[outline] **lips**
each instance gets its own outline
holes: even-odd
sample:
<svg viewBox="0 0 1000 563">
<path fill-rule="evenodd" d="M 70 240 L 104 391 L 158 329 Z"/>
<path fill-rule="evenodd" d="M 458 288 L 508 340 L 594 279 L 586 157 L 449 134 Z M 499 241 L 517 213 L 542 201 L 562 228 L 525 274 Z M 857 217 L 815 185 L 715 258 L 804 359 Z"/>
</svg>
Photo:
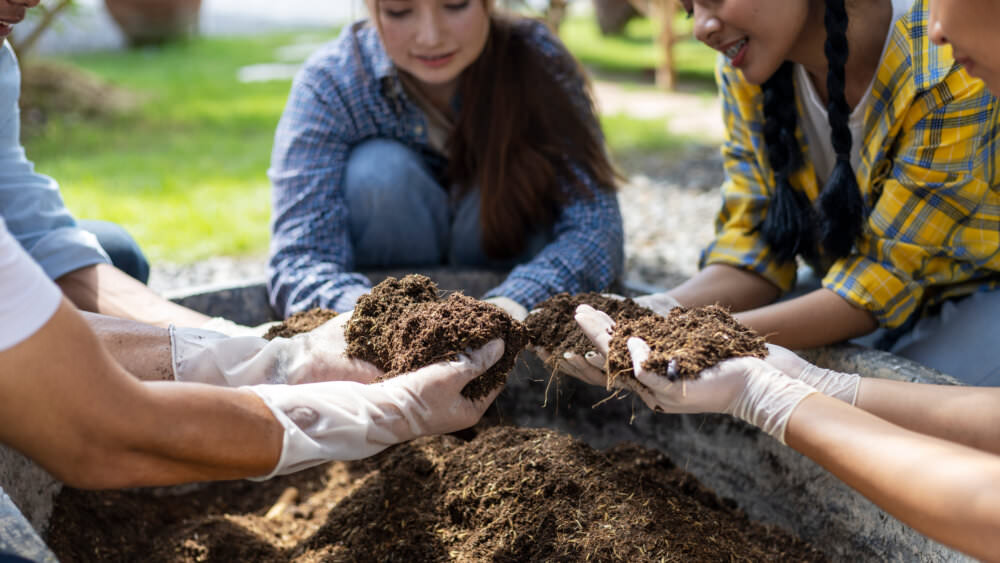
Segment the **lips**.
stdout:
<svg viewBox="0 0 1000 563">
<path fill-rule="evenodd" d="M 745 37 L 733 43 L 723 49 L 720 49 L 723 54 L 731 60 L 738 56 L 740 52 L 749 40 Z"/>
</svg>

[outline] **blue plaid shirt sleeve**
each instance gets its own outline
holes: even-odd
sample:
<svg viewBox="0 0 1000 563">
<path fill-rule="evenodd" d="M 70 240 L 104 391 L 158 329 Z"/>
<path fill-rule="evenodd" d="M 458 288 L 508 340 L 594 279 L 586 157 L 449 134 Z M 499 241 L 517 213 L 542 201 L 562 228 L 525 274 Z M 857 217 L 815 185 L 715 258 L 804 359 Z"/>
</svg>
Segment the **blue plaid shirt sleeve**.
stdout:
<svg viewBox="0 0 1000 563">
<path fill-rule="evenodd" d="M 605 290 L 624 273 L 624 229 L 617 196 L 608 186 L 599 186 L 594 178 L 588 175 L 578 163 L 569 163 L 575 180 L 585 186 L 591 197 L 586 199 L 575 194 L 561 210 L 554 226 L 554 240 L 529 262 L 514 268 L 502 284 L 488 292 L 485 297 L 502 296 L 510 298 L 529 309 L 559 292 L 575 293 Z M 544 24 L 532 22 L 528 24 L 531 42 L 537 47 L 540 55 L 561 63 L 549 65 L 555 69 L 578 68 L 567 49 L 555 38 Z M 569 94 L 574 107 L 569 111 L 576 111 L 600 136 L 600 127 L 587 96 L 585 83 L 580 72 L 557 72 L 556 77 Z M 572 178 L 565 178 L 562 183 L 566 193 L 570 193 Z"/>
<path fill-rule="evenodd" d="M 350 148 L 360 135 L 351 96 L 358 98 L 358 92 L 344 91 L 343 84 L 329 76 L 323 57 L 315 57 L 315 64 L 307 64 L 296 78 L 276 133 L 269 174 L 272 184 L 272 230 L 269 289 L 272 305 L 285 316 L 314 307 L 325 307 L 340 311 L 351 308 L 339 303 L 352 303 L 355 297 L 368 290 L 370 283 L 364 276 L 350 272 L 354 262 L 353 250 L 348 231 L 347 208 L 342 189 L 342 181 Z"/>
</svg>

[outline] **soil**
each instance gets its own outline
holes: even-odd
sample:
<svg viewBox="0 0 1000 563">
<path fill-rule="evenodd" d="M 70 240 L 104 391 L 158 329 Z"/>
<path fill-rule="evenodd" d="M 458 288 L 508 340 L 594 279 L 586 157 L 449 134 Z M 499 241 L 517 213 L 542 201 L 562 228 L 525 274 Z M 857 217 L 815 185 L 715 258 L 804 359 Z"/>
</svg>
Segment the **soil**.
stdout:
<svg viewBox="0 0 1000 563">
<path fill-rule="evenodd" d="M 319 308 L 315 308 L 310 310 L 294 314 L 285 319 L 282 323 L 270 327 L 264 337 L 265 339 L 270 340 L 277 337 L 289 338 L 297 334 L 309 331 L 325 323 L 337 315 L 335 311 L 329 309 Z"/>
<path fill-rule="evenodd" d="M 631 358 L 626 345 L 628 338 L 635 336 L 643 339 L 650 347 L 650 354 L 643 367 L 648 370 L 665 376 L 672 381 L 683 379 L 697 379 L 701 371 L 730 358 L 749 356 L 763 358 L 768 355 L 764 338 L 740 323 L 723 308 L 715 305 L 699 308 L 675 307 L 664 317 L 656 315 L 622 321 L 616 324 L 609 347 L 608 364 L 609 379 L 625 376 L 634 378 Z"/>
<path fill-rule="evenodd" d="M 749 521 L 744 513 L 708 490 L 658 452 L 625 443 L 603 453 L 556 431 L 495 426 L 483 428 L 468 442 L 451 435 L 420 439 L 359 462 L 336 462 L 265 482 L 234 481 L 211 484 L 183 495 L 144 490 L 98 492 L 64 488 L 56 502 L 47 543 L 63 563 L 83 561 L 218 562 L 240 561 L 312 563 L 322 561 L 754 561 L 766 560 L 823 561 L 819 551 L 777 529 Z M 285 509 L 272 507 L 291 487 L 299 494 Z"/>
<path fill-rule="evenodd" d="M 386 379 L 439 362 L 456 360 L 466 350 L 478 349 L 490 341 L 499 338 L 505 342 L 504 354 L 491 368 L 463 388 L 462 395 L 472 400 L 480 399 L 504 384 L 518 354 L 527 345 L 528 335 L 524 326 L 499 307 L 456 292 L 442 299 L 435 283 L 424 275 L 409 275 L 399 279 L 389 277 L 359 299 L 346 330 L 348 356 L 370 362 L 385 372 Z"/>
<path fill-rule="evenodd" d="M 107 82 L 96 75 L 70 65 L 45 61 L 33 60 L 22 67 L 22 86 L 20 100 L 22 127 L 22 137 L 28 137 L 41 133 L 49 120 L 55 116 L 60 116 L 78 120 L 106 119 L 125 114 L 137 108 L 141 100 L 136 94 Z"/>
<path fill-rule="evenodd" d="M 531 344 L 535 347 L 546 350 L 550 355 L 547 361 L 552 368 L 560 360 L 565 352 L 573 352 L 581 355 L 595 348 L 575 320 L 575 309 L 582 304 L 586 304 L 606 313 L 617 323 L 630 319 L 637 319 L 649 316 L 657 316 L 653 312 L 629 299 L 615 299 L 599 293 L 584 293 L 573 295 L 560 293 L 537 305 L 536 309 L 527 318 L 525 324 L 528 330 Z"/>
</svg>

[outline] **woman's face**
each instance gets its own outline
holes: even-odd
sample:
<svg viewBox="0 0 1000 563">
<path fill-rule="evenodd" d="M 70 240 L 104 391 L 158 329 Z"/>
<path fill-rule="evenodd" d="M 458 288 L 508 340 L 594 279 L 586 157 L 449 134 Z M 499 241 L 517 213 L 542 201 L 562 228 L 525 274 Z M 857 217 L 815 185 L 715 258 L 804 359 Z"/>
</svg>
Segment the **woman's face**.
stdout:
<svg viewBox="0 0 1000 563">
<path fill-rule="evenodd" d="M 376 22 L 382 42 L 389 56 L 397 67 L 407 72 L 425 84 L 434 87 L 453 85 L 461 73 L 479 57 L 487 41 L 490 25 L 488 5 L 484 0 L 368 0 L 369 7 Z"/>
<path fill-rule="evenodd" d="M 24 19 L 27 8 L 37 6 L 40 0 L 0 0 L 0 43 L 11 33 L 13 25 L 19 23 Z"/>
<path fill-rule="evenodd" d="M 931 14 L 929 23 L 930 37 L 937 45 L 951 44 L 955 60 L 964 66 L 969 74 L 983 79 L 994 95 L 1000 95 L 1000 37 L 997 27 L 1000 22 L 1000 0 L 931 0 Z"/>
<path fill-rule="evenodd" d="M 707 45 L 723 53 L 748 81 L 754 84 L 761 84 L 773 75 L 784 61 L 793 58 L 793 50 L 799 42 L 810 16 L 810 6 L 816 0 L 682 0 L 682 5 L 694 19 L 694 36 Z"/>
</svg>

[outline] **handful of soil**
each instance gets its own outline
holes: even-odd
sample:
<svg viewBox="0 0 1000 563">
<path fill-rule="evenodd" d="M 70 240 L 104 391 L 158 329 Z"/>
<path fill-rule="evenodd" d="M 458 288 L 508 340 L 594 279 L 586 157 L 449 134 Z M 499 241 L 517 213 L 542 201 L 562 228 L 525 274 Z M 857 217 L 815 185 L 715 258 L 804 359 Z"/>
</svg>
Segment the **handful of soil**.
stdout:
<svg viewBox="0 0 1000 563">
<path fill-rule="evenodd" d="M 546 361 L 553 369 L 566 351 L 582 355 L 594 349 L 593 344 L 582 331 L 575 319 L 575 311 L 578 305 L 586 304 L 609 315 L 616 323 L 653 316 L 658 317 L 654 312 L 638 304 L 631 299 L 615 299 L 599 293 L 590 292 L 573 295 L 566 293 L 559 293 L 538 305 L 536 311 L 529 315 L 525 321 L 531 344 L 536 347 L 548 351 L 551 355 Z"/>
<path fill-rule="evenodd" d="M 618 377 L 634 377 L 631 357 L 626 344 L 629 338 L 635 336 L 643 339 L 650 346 L 650 355 L 643 364 L 643 368 L 665 376 L 672 381 L 683 379 L 697 379 L 699 372 L 730 358 L 748 356 L 763 358 L 769 354 L 764 339 L 747 327 L 741 324 L 722 307 L 714 305 L 700 308 L 675 307 L 666 317 L 655 315 L 617 322 L 610 344 L 607 369 L 609 382 Z"/>
<path fill-rule="evenodd" d="M 297 334 L 310 331 L 325 323 L 337 315 L 335 311 L 329 309 L 319 308 L 315 308 L 307 311 L 296 313 L 290 316 L 281 323 L 270 327 L 263 337 L 267 340 L 271 340 L 277 337 L 289 338 Z"/>
<path fill-rule="evenodd" d="M 384 378 L 391 378 L 438 362 L 454 360 L 467 349 L 477 349 L 499 337 L 505 341 L 505 353 L 491 368 L 463 388 L 462 395 L 471 400 L 482 398 L 505 382 L 519 352 L 527 344 L 528 336 L 525 327 L 500 308 L 456 292 L 441 300 L 436 284 L 424 275 L 409 275 L 401 279 L 389 277 L 359 299 L 347 328 L 347 356 L 370 362 L 386 373 Z"/>
</svg>

